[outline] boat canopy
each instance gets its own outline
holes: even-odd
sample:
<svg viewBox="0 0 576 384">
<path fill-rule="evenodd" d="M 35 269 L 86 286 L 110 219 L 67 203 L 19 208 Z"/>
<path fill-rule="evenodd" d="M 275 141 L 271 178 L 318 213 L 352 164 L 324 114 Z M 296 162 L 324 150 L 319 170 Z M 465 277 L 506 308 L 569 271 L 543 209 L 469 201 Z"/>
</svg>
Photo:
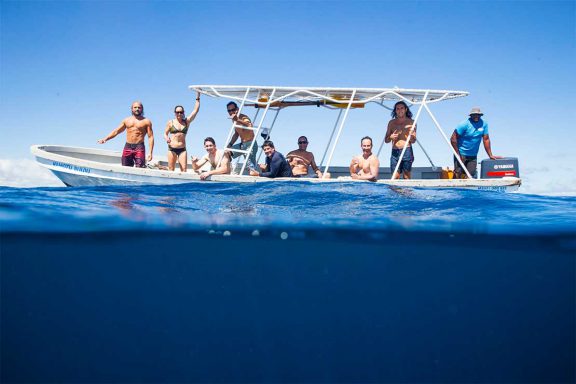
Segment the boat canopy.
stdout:
<svg viewBox="0 0 576 384">
<path fill-rule="evenodd" d="M 262 86 L 213 85 L 189 85 L 190 89 L 212 97 L 218 97 L 241 101 L 263 107 L 269 105 L 273 107 L 277 105 L 283 106 L 300 105 L 298 104 L 323 106 L 346 107 L 352 101 L 351 107 L 361 107 L 370 102 L 381 104 L 386 101 L 394 101 L 403 100 L 411 104 L 431 103 L 449 99 L 467 96 L 469 92 L 463 91 L 419 89 L 383 88 L 343 88 L 321 87 L 298 87 Z"/>
<path fill-rule="evenodd" d="M 226 143 L 229 142 L 236 128 L 249 129 L 255 131 L 255 137 L 262 131 L 267 133 L 262 137 L 269 137 L 279 112 L 285 107 L 310 105 L 314 106 L 340 110 L 321 163 L 328 153 L 327 162 L 323 173 L 327 173 L 349 111 L 355 108 L 362 108 L 369 103 L 374 103 L 390 110 L 385 102 L 403 101 L 410 105 L 419 105 L 410 132 L 415 129 L 423 109 L 429 114 L 446 143 L 449 149 L 457 159 L 470 179 L 471 175 L 455 151 L 450 142 L 428 105 L 437 102 L 467 96 L 469 92 L 463 91 L 420 89 L 384 88 L 349 88 L 315 87 L 252 86 L 226 85 L 190 85 L 190 89 L 212 97 L 224 98 L 241 102 L 238 110 L 242 111 L 244 107 L 257 107 L 257 112 L 253 120 L 255 121 L 259 112 L 263 111 L 260 121 L 252 127 L 236 126 L 233 121 Z M 247 155 L 252 151 L 255 141 L 251 141 L 250 148 L 242 149 L 226 148 L 227 152 L 235 152 Z M 263 130 L 263 123 L 269 110 L 274 110 L 275 114 L 271 125 Z M 425 154 L 433 168 L 437 168 L 419 141 L 416 141 Z M 403 157 L 410 141 L 406 140 L 399 159 Z M 377 153 L 379 157 L 385 142 L 383 137 Z M 397 172 L 401 162 L 398 162 L 392 176 Z M 244 173 L 247 162 L 242 167 L 240 174 Z"/>
</svg>

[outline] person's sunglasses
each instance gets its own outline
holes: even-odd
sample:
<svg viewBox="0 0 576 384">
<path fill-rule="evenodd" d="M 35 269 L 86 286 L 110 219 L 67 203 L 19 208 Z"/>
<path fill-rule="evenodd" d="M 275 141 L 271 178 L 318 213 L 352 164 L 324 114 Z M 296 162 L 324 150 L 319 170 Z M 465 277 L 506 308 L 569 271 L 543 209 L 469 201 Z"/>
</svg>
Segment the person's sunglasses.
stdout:
<svg viewBox="0 0 576 384">
<path fill-rule="evenodd" d="M 233 109 L 227 109 L 227 110 L 230 114 L 230 112 L 234 112 L 238 109 L 235 108 Z"/>
<path fill-rule="evenodd" d="M 176 114 L 184 114 L 184 111 L 175 111 Z"/>
<path fill-rule="evenodd" d="M 306 141 L 298 141 L 298 144 L 308 144 L 308 142 Z"/>
</svg>

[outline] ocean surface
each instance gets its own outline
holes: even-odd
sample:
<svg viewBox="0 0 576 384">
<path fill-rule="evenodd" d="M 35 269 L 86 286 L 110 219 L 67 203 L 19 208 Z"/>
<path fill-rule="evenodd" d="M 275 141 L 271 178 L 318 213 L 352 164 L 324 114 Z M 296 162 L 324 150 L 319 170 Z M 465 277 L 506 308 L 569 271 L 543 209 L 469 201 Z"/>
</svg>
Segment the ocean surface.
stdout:
<svg viewBox="0 0 576 384">
<path fill-rule="evenodd" d="M 462 190 L 398 189 L 376 184 L 252 184 L 203 183 L 177 186 L 52 188 L 0 188 L 1 332 L 1 382 L 572 382 L 576 381 L 576 198 Z"/>
<path fill-rule="evenodd" d="M 576 232 L 576 196 L 558 197 L 464 190 L 396 189 L 384 185 L 349 183 L 335 184 L 276 184 L 232 185 L 224 183 L 207 183 L 176 186 L 51 188 L 16 188 L 0 187 L 0 221 L 3 231 L 52 231 L 61 232 L 123 230 L 134 229 L 167 231 L 177 229 L 198 230 L 267 229 L 317 229 L 326 230 L 346 228 L 385 230 L 389 229 L 433 231 L 518 234 Z"/>
</svg>

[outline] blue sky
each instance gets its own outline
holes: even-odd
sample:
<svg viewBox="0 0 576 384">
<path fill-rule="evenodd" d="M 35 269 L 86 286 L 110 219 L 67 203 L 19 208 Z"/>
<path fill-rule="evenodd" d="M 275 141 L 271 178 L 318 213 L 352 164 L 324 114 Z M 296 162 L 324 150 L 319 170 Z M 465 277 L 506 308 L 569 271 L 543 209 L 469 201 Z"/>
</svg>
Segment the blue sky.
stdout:
<svg viewBox="0 0 576 384">
<path fill-rule="evenodd" d="M 167 155 L 161 136 L 175 104 L 183 104 L 190 112 L 195 96 L 186 87 L 191 84 L 217 84 L 355 87 L 389 87 L 467 90 L 471 96 L 439 104 L 432 108 L 448 136 L 474 105 L 484 109 L 495 154 L 519 157 L 524 175 L 576 191 L 574 172 L 575 109 L 573 105 L 576 61 L 576 7 L 574 1 L 250 1 L 150 1 L 1 1 L 0 6 L 0 159 L 30 159 L 30 144 L 58 144 L 91 147 L 129 115 L 132 100 L 142 100 L 157 137 L 155 155 Z M 321 154 L 337 114 L 332 111 L 284 110 L 277 124 L 276 148 L 285 153 L 296 147 L 296 137 L 306 133 L 311 141 L 310 149 Z M 390 117 L 383 109 L 375 107 L 351 112 L 336 162 L 344 165 L 359 149 L 359 138 L 368 133 L 380 142 Z M 202 139 L 210 135 L 223 144 L 229 128 L 224 101 L 203 97 L 202 108 L 188 135 L 188 153 L 202 154 Z M 419 126 L 419 138 L 438 165 L 451 165 L 450 155 L 429 118 L 424 117 Z M 125 139 L 120 136 L 102 148 L 120 149 Z M 429 166 L 423 153 L 416 149 L 416 165 Z M 381 163 L 388 165 L 389 146 L 381 155 Z"/>
</svg>

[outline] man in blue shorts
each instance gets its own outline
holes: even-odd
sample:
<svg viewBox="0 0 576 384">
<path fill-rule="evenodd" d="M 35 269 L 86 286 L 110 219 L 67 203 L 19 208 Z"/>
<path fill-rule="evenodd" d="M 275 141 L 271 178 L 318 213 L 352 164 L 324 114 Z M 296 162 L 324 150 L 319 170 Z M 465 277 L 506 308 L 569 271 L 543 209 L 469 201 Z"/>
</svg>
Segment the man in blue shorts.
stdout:
<svg viewBox="0 0 576 384">
<path fill-rule="evenodd" d="M 248 165 L 255 168 L 257 165 L 256 156 L 258 148 L 256 141 L 252 123 L 249 117 L 243 114 L 239 113 L 238 105 L 232 101 L 227 104 L 227 110 L 229 117 L 234 123 L 234 133 L 230 141 L 227 146 L 227 148 L 246 151 L 252 148 L 248 158 Z M 230 151 L 231 157 L 233 159 L 239 156 L 247 156 L 241 152 Z M 236 144 L 235 143 L 239 137 L 240 139 L 240 143 Z"/>
<path fill-rule="evenodd" d="M 393 174 L 393 179 L 399 179 L 402 174 L 405 179 L 410 179 L 412 166 L 414 159 L 412 144 L 416 141 L 416 128 L 412 119 L 412 113 L 407 104 L 403 101 L 399 101 L 395 105 L 391 114 L 393 119 L 389 121 L 387 131 L 385 135 L 385 143 L 392 142 L 392 150 L 390 160 L 390 167 Z M 406 144 L 406 149 L 400 161 L 400 156 Z M 399 162 L 401 162 L 397 172 L 394 172 Z"/>
<path fill-rule="evenodd" d="M 481 140 L 482 141 L 486 152 L 491 159 L 502 158 L 499 156 L 494 156 L 491 151 L 491 146 L 488 129 L 488 124 L 480 117 L 484 116 L 479 107 L 474 107 L 471 111 L 468 119 L 458 125 L 453 133 L 451 137 L 451 143 L 455 151 L 472 177 L 476 179 L 477 157 Z M 467 176 L 456 156 L 454 159 L 454 179 L 466 178 Z"/>
</svg>

